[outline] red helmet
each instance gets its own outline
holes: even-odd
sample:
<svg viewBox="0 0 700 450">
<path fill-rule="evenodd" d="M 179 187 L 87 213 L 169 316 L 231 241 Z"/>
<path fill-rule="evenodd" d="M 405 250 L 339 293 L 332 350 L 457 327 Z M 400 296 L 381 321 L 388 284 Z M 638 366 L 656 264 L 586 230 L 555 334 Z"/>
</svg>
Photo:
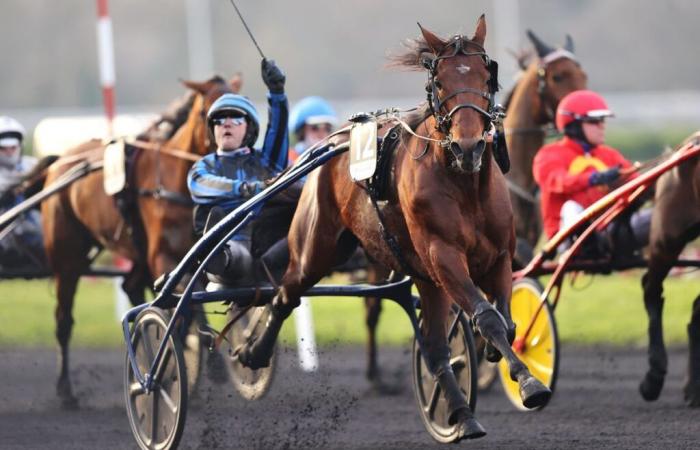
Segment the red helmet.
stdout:
<svg viewBox="0 0 700 450">
<path fill-rule="evenodd" d="M 576 120 L 584 120 L 587 118 L 598 119 L 615 115 L 610 111 L 604 98 L 595 92 L 588 90 L 578 90 L 568 94 L 559 102 L 556 113 L 556 125 L 559 131 L 563 131 L 566 125 Z"/>
</svg>

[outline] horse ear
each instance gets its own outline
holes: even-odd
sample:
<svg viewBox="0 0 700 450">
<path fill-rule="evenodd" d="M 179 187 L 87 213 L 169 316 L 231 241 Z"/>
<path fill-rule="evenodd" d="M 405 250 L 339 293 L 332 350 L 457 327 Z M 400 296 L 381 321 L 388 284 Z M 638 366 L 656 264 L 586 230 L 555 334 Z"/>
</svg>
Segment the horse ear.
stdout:
<svg viewBox="0 0 700 450">
<path fill-rule="evenodd" d="M 526 33 L 529 38 L 533 44 L 539 57 L 541 58 L 555 50 L 546 44 L 535 35 L 529 28 Z"/>
<path fill-rule="evenodd" d="M 430 31 L 422 27 L 422 26 L 419 22 L 418 25 L 425 40 L 427 44 L 435 54 L 439 54 L 445 46 L 446 42 Z"/>
<path fill-rule="evenodd" d="M 571 53 L 574 53 L 574 45 L 572 37 L 568 34 L 567 33 L 565 42 L 564 47 L 565 50 Z"/>
<path fill-rule="evenodd" d="M 186 87 L 203 95 L 207 92 L 207 82 L 196 82 L 188 80 L 184 80 L 180 79 L 181 83 Z"/>
<path fill-rule="evenodd" d="M 242 86 L 243 82 L 242 73 L 238 72 L 229 80 L 229 84 L 231 88 L 232 92 L 237 94 L 240 93 Z"/>
<path fill-rule="evenodd" d="M 486 36 L 486 25 L 485 14 L 482 14 L 479 18 L 477 22 L 475 33 L 471 40 L 478 43 L 483 46 Z"/>
</svg>

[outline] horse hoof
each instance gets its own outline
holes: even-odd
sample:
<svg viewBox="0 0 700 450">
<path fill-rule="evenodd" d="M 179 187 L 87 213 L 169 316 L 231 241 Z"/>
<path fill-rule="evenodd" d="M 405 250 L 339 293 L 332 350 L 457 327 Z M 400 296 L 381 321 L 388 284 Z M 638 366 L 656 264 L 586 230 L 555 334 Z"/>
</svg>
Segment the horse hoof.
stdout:
<svg viewBox="0 0 700 450">
<path fill-rule="evenodd" d="M 471 417 L 465 417 L 458 421 L 457 428 L 457 436 L 455 442 L 465 439 L 475 439 L 483 437 L 487 434 L 483 427 L 475 418 Z"/>
<path fill-rule="evenodd" d="M 692 382 L 688 382 L 684 388 L 684 399 L 685 403 L 688 407 L 695 408 L 700 407 L 700 379 Z"/>
<path fill-rule="evenodd" d="M 234 355 L 242 365 L 252 370 L 256 370 L 269 367 L 272 355 L 257 355 L 247 346 L 245 345 L 235 350 Z"/>
<path fill-rule="evenodd" d="M 658 399 L 662 390 L 664 382 L 664 376 L 659 377 L 659 376 L 647 373 L 642 381 L 639 386 L 639 391 L 644 400 L 649 401 L 654 401 Z"/>
<path fill-rule="evenodd" d="M 526 408 L 531 409 L 545 406 L 549 401 L 552 395 L 552 391 L 539 381 L 533 377 L 530 377 L 520 384 L 520 394 L 523 404 Z"/>
<path fill-rule="evenodd" d="M 494 346 L 487 342 L 484 351 L 484 355 L 486 360 L 492 363 L 496 363 L 500 361 L 502 357 L 502 355 Z"/>
</svg>

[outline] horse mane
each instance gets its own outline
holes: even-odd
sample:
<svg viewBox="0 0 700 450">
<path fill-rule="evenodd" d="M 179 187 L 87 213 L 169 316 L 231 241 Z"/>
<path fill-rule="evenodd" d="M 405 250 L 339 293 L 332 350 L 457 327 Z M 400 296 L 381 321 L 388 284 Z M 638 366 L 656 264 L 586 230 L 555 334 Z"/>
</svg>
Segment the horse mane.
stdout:
<svg viewBox="0 0 700 450">
<path fill-rule="evenodd" d="M 387 57 L 389 61 L 387 66 L 391 68 L 402 68 L 410 70 L 417 70 L 423 68 L 421 58 L 425 53 L 434 54 L 432 49 L 421 35 L 414 39 L 407 39 L 401 44 L 404 48 L 403 52 L 388 55 Z M 448 42 L 441 39 L 444 44 Z"/>
<path fill-rule="evenodd" d="M 137 138 L 141 140 L 165 142 L 173 137 L 177 131 L 187 120 L 195 100 L 197 94 L 193 91 L 189 91 L 184 95 L 171 102 L 163 113 L 149 125 L 147 129 L 140 133 Z M 227 83 L 220 75 L 215 75 L 206 82 Z"/>
</svg>

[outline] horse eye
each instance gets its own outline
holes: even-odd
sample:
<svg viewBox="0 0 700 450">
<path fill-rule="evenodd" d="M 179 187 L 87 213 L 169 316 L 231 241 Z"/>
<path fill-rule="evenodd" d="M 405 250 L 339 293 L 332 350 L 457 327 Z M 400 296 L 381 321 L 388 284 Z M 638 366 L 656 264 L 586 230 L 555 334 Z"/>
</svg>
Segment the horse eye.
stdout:
<svg viewBox="0 0 700 450">
<path fill-rule="evenodd" d="M 436 88 L 441 89 L 442 87 L 442 85 L 439 80 L 435 80 L 435 84 Z"/>
<path fill-rule="evenodd" d="M 561 74 L 554 74 L 552 78 L 554 82 L 558 83 L 564 80 L 565 76 Z"/>
</svg>

